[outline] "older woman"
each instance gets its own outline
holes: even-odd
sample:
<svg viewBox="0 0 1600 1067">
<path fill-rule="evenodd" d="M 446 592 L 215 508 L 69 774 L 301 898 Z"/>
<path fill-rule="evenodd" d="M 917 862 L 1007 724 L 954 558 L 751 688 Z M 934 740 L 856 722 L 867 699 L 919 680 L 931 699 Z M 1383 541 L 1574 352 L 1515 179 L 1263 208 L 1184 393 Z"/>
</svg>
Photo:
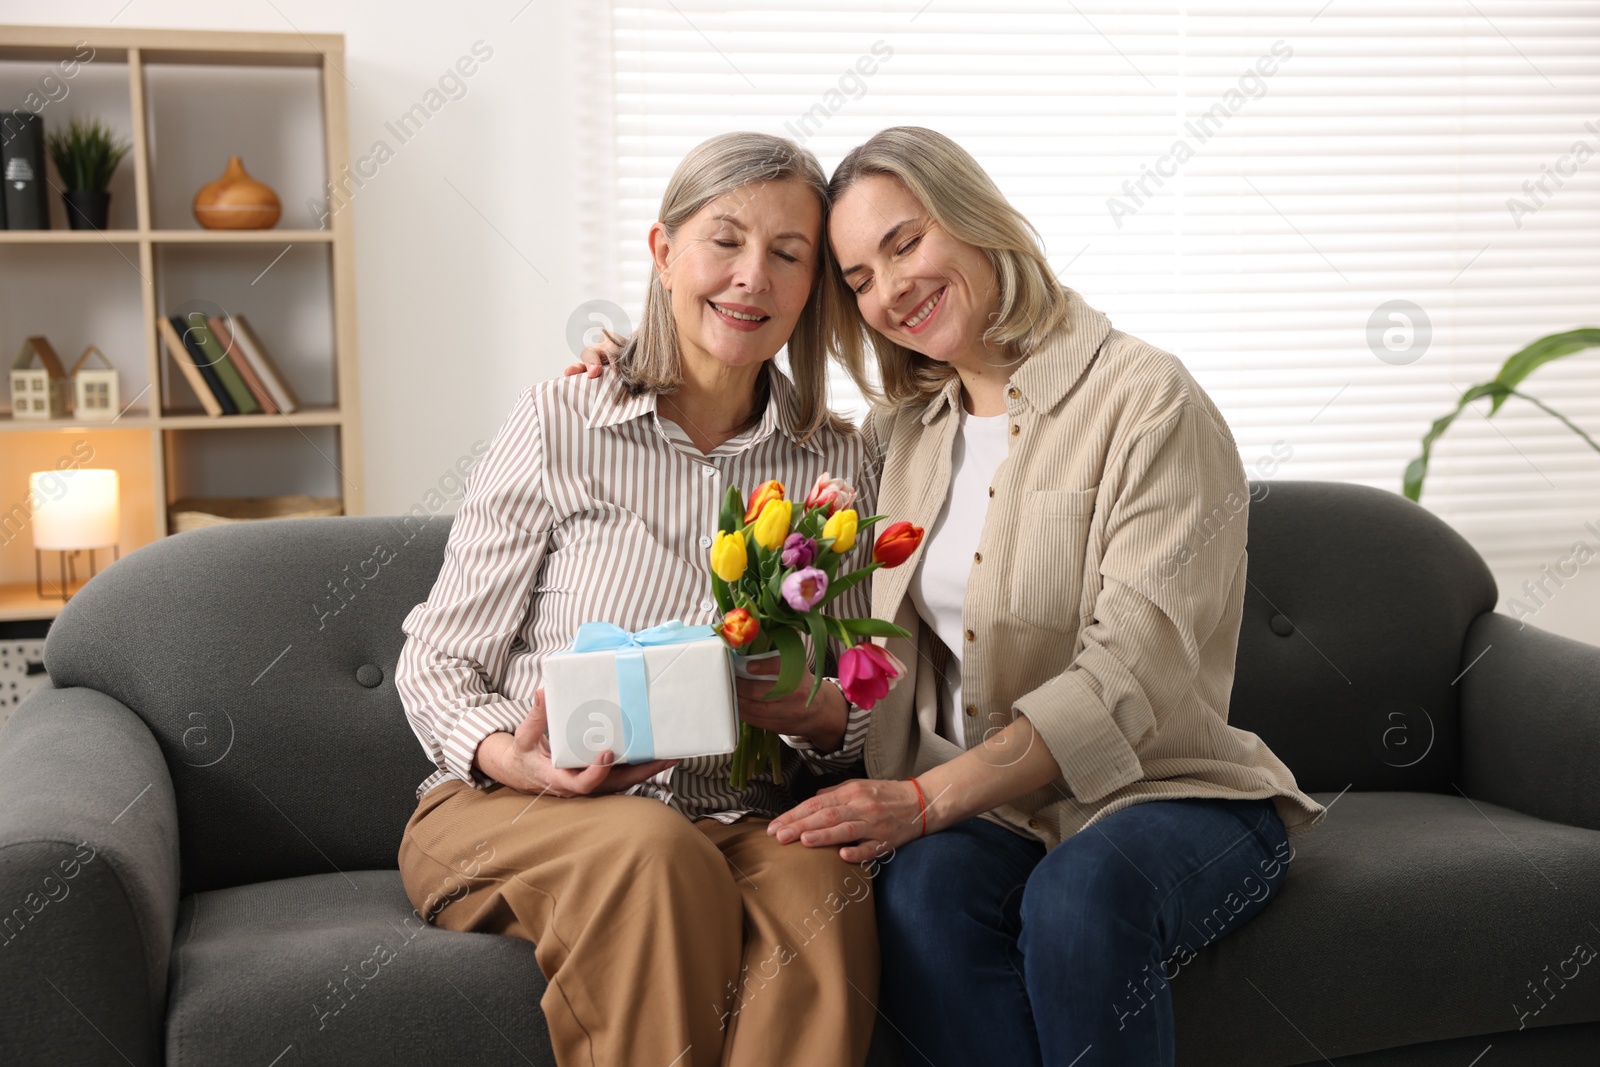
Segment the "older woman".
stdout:
<svg viewBox="0 0 1600 1067">
<path fill-rule="evenodd" d="M 581 772 L 553 767 L 546 735 L 539 665 L 586 621 L 606 620 L 633 631 L 670 620 L 717 623 L 707 551 L 727 486 L 751 489 L 770 478 L 803 490 L 828 473 L 848 477 L 869 507 L 876 482 L 863 440 L 825 408 L 825 315 L 833 291 L 821 283 L 830 263 L 822 233 L 826 184 L 813 156 L 787 140 L 736 133 L 701 143 L 677 167 L 648 238 L 654 264 L 642 327 L 605 380 L 569 379 L 525 389 L 471 480 L 430 598 L 410 613 L 396 681 L 412 727 L 438 770 L 423 782 L 398 855 L 405 889 L 421 915 L 444 929 L 508 934 L 531 940 L 548 985 L 541 1002 L 560 1065 L 861 1064 L 871 1035 L 878 976 L 874 913 L 862 875 L 832 852 L 785 848 L 764 831 L 768 820 L 795 800 L 764 771 L 733 791 L 728 756 L 613 766 L 607 753 Z M 762 701 L 769 683 L 740 681 L 740 717 L 785 735 L 787 770 L 843 768 L 859 756 L 868 717 L 831 684 L 808 706 L 809 679 L 791 697 Z M 787 342 L 793 383 L 771 362 Z"/>
<path fill-rule="evenodd" d="M 965 150 L 930 129 L 886 129 L 846 156 L 830 182 L 829 236 L 839 269 L 830 281 L 856 309 L 837 329 L 838 353 L 880 407 L 874 416 L 886 453 L 879 507 L 929 531 L 909 565 L 875 576 L 873 611 L 914 633 L 887 645 L 917 673 L 875 708 L 865 758 L 870 775 L 821 792 L 769 824 L 771 834 L 857 860 L 893 849 L 876 887 L 884 970 L 884 1008 L 920 1064 L 1173 1064 L 1170 980 L 1200 947 L 1247 924 L 1279 889 L 1291 850 L 1286 842 L 1323 812 L 1258 736 L 1226 725 L 1246 576 L 1247 483 L 1228 424 L 1178 359 L 1123 333 L 1054 278 L 1029 227 Z"/>
</svg>

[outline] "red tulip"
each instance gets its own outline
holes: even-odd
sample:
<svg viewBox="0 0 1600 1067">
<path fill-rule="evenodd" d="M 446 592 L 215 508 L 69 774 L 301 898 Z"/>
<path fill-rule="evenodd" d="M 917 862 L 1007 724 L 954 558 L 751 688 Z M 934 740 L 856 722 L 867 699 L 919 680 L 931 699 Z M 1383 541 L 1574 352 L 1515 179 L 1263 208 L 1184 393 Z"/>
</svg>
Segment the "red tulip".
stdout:
<svg viewBox="0 0 1600 1067">
<path fill-rule="evenodd" d="M 905 667 L 898 659 L 881 647 L 871 642 L 864 642 L 846 650 L 840 657 L 840 686 L 847 698 L 855 705 L 869 710 L 884 698 L 893 686 L 905 673 Z"/>
<path fill-rule="evenodd" d="M 888 526 L 878 538 L 873 549 L 873 560 L 891 568 L 899 566 L 917 550 L 923 540 L 924 529 L 905 521 L 899 521 Z"/>
<path fill-rule="evenodd" d="M 741 647 L 753 641 L 759 632 L 759 621 L 745 608 L 735 608 L 727 613 L 719 631 L 729 645 L 735 648 Z"/>
</svg>

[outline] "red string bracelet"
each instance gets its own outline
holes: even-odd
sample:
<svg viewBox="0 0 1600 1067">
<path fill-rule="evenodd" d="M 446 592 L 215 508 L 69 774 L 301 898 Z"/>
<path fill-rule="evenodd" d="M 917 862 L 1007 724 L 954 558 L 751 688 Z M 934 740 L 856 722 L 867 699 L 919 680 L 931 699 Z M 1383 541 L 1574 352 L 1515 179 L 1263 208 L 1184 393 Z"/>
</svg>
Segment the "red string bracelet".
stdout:
<svg viewBox="0 0 1600 1067">
<path fill-rule="evenodd" d="M 924 795 L 919 784 L 914 776 L 910 781 L 913 785 L 918 795 L 921 821 L 921 832 L 918 837 L 925 836 L 926 830 L 926 805 Z"/>
</svg>

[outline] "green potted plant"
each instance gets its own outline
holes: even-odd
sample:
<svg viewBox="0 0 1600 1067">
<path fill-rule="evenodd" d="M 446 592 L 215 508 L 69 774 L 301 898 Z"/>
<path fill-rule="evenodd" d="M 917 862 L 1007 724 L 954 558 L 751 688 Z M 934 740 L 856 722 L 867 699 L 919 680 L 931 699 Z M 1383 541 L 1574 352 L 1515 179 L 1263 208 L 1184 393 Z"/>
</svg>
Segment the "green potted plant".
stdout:
<svg viewBox="0 0 1600 1067">
<path fill-rule="evenodd" d="M 46 135 L 48 150 L 65 187 L 62 193 L 70 228 L 103 230 L 107 227 L 110 198 L 108 186 L 116 168 L 131 146 L 130 142 L 117 140 L 102 120 L 73 118 L 65 131 L 58 130 Z"/>
<path fill-rule="evenodd" d="M 1599 453 L 1600 444 L 1568 419 L 1541 401 L 1516 389 L 1531 372 L 1544 364 L 1600 345 L 1600 328 L 1590 327 L 1554 334 L 1538 339 L 1507 359 L 1493 380 L 1473 386 L 1464 392 L 1454 409 L 1434 422 L 1422 439 L 1421 455 L 1410 461 L 1403 474 L 1403 493 L 1412 501 L 1419 501 L 1427 471 L 1433 445 L 1470 402 L 1484 397 L 1491 397 L 1490 417 L 1496 413 L 1509 396 L 1530 402 L 1568 427 Z"/>
</svg>

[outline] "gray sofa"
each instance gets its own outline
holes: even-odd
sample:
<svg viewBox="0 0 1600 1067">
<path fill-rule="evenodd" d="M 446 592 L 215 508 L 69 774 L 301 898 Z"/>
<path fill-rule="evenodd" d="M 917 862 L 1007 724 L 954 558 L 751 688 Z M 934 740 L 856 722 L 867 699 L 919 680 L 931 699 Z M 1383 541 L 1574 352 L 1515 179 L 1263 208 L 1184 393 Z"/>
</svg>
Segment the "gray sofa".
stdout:
<svg viewBox="0 0 1600 1067">
<path fill-rule="evenodd" d="M 430 591 L 450 522 L 370 518 L 267 521 L 176 535 L 135 552 L 93 580 L 52 626 L 45 658 L 54 685 L 31 696 L 0 734 L 0 1063 L 228 1065 L 553 1063 L 538 1001 L 544 986 L 530 945 L 512 938 L 441 931 L 416 921 L 395 870 L 398 841 L 427 764 L 392 685 L 404 614 Z M 1260 484 L 1250 518 L 1250 578 L 1231 721 L 1262 736 L 1330 812 L 1320 826 L 1301 836 L 1280 897 L 1253 923 L 1206 947 L 1172 978 L 1179 1064 L 1190 1067 L 1584 1064 L 1600 1063 L 1600 966 L 1577 947 L 1600 945 L 1600 650 L 1492 614 L 1497 592 L 1481 558 L 1451 529 L 1399 496 L 1337 483 Z M 897 1062 L 881 1024 L 872 1063 Z"/>
</svg>

